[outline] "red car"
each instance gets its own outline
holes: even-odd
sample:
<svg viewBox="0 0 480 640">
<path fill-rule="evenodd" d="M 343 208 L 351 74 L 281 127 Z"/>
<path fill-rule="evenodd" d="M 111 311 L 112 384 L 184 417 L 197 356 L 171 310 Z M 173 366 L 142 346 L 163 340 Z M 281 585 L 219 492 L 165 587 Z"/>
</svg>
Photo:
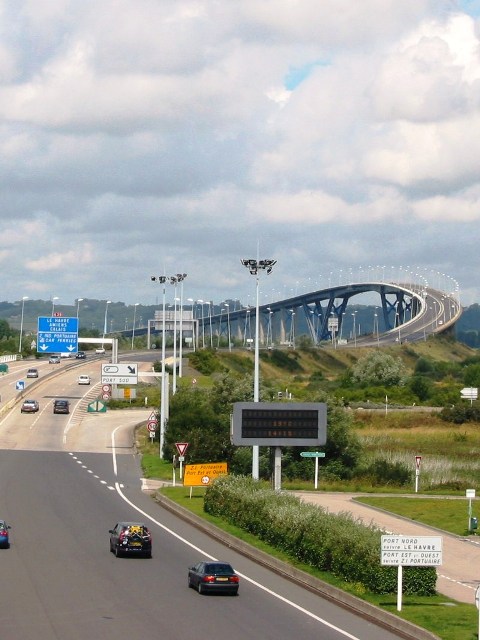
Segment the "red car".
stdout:
<svg viewBox="0 0 480 640">
<path fill-rule="evenodd" d="M 38 401 L 30 399 L 26 399 L 22 404 L 21 409 L 21 413 L 34 413 L 39 411 L 39 405 Z"/>
</svg>

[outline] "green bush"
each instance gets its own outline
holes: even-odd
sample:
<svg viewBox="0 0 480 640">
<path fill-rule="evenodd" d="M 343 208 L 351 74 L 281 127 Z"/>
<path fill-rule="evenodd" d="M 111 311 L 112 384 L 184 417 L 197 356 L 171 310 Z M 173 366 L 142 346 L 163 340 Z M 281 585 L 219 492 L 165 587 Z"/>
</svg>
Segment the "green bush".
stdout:
<svg viewBox="0 0 480 640">
<path fill-rule="evenodd" d="M 320 507 L 303 503 L 295 496 L 275 492 L 262 483 L 245 477 L 226 476 L 218 479 L 207 489 L 203 506 L 207 513 L 220 517 L 252 534 L 294 558 L 324 571 L 328 571 L 350 583 L 361 584 L 372 593 L 386 594 L 395 593 L 397 586 L 397 568 L 390 566 L 380 566 L 381 530 L 376 527 L 365 525 L 348 514 L 330 514 Z M 436 569 L 430 567 L 406 567 L 404 573 L 404 593 L 423 595 L 435 595 Z"/>
</svg>

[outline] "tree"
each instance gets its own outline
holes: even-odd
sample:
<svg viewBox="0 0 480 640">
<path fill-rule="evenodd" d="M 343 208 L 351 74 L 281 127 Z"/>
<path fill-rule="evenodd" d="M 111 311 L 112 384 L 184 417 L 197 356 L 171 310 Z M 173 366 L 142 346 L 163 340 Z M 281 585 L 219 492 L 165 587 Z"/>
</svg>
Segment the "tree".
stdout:
<svg viewBox="0 0 480 640">
<path fill-rule="evenodd" d="M 464 382 L 466 386 L 471 387 L 480 387 L 480 364 L 473 364 L 475 365 L 470 365 L 466 367 L 464 375 Z"/>
<path fill-rule="evenodd" d="M 432 386 L 430 380 L 420 375 L 416 375 L 411 378 L 409 382 L 409 386 L 412 392 L 417 396 L 420 401 L 424 401 L 428 399 L 431 394 Z"/>
<path fill-rule="evenodd" d="M 352 381 L 365 386 L 372 385 L 382 385 L 387 386 L 404 385 L 406 377 L 406 370 L 401 358 L 395 358 L 376 349 L 360 359 L 352 368 Z"/>
</svg>

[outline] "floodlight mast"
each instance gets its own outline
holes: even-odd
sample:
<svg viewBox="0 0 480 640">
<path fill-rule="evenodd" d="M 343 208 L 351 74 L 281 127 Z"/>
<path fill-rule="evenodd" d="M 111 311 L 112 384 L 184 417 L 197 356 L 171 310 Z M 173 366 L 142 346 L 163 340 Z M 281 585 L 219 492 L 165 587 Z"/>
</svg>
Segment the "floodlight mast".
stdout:
<svg viewBox="0 0 480 640">
<path fill-rule="evenodd" d="M 254 402 L 259 402 L 259 329 L 260 325 L 259 320 L 259 271 L 265 271 L 268 276 L 271 272 L 277 261 L 270 259 L 259 260 L 257 259 L 242 259 L 240 263 L 248 269 L 250 274 L 255 276 L 256 280 L 256 306 L 255 329 L 255 344 L 254 367 Z M 252 446 L 252 479 L 259 480 L 259 446 Z"/>
<path fill-rule="evenodd" d="M 151 276 L 151 282 L 157 282 L 162 285 L 162 346 L 161 369 L 161 391 L 160 420 L 159 457 L 163 459 L 163 451 L 165 435 L 166 407 L 168 387 L 166 380 L 165 357 L 165 336 L 166 326 L 165 317 L 166 295 L 166 283 L 176 286 L 178 282 L 182 282 L 187 276 L 187 274 L 178 274 L 171 276 Z M 176 372 L 176 361 L 173 368 Z"/>
</svg>

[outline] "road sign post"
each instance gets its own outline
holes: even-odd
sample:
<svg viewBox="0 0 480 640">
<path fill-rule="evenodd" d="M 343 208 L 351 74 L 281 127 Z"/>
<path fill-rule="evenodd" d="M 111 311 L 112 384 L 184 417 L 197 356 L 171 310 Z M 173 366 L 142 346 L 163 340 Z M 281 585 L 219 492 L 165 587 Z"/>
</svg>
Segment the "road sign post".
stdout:
<svg viewBox="0 0 480 640">
<path fill-rule="evenodd" d="M 102 364 L 101 379 L 102 384 L 138 384 L 138 364 L 128 363 L 110 363 L 108 364 Z"/>
<path fill-rule="evenodd" d="M 478 398 L 478 388 L 470 387 L 466 388 L 461 389 L 461 398 L 464 399 L 469 399 L 472 406 L 473 400 L 477 400 Z"/>
<path fill-rule="evenodd" d="M 78 317 L 61 317 L 53 316 L 51 317 L 39 317 L 37 330 L 37 352 L 42 353 L 78 353 Z"/>
<path fill-rule="evenodd" d="M 319 469 L 318 460 L 320 458 L 324 458 L 326 454 L 324 453 L 326 452 L 301 452 L 300 455 L 302 457 L 315 458 L 315 469 L 314 484 L 314 488 L 317 489 L 318 487 L 318 473 Z"/>
<path fill-rule="evenodd" d="M 190 443 L 182 442 L 183 443 L 177 442 L 179 443 L 175 443 L 179 456 L 180 468 L 180 480 L 182 480 L 183 476 L 183 462 L 185 458 L 184 456 L 189 444 Z"/>
<path fill-rule="evenodd" d="M 402 611 L 402 596 L 403 566 L 438 566 L 442 565 L 442 547 L 443 539 L 439 536 L 405 536 L 392 534 L 394 535 L 381 535 L 381 566 L 398 566 L 397 581 L 397 610 Z"/>
<path fill-rule="evenodd" d="M 417 493 L 418 492 L 419 484 L 420 468 L 421 462 L 422 457 L 417 455 L 416 457 L 415 455 L 415 463 L 416 467 L 415 472 L 415 493 Z"/>
</svg>

